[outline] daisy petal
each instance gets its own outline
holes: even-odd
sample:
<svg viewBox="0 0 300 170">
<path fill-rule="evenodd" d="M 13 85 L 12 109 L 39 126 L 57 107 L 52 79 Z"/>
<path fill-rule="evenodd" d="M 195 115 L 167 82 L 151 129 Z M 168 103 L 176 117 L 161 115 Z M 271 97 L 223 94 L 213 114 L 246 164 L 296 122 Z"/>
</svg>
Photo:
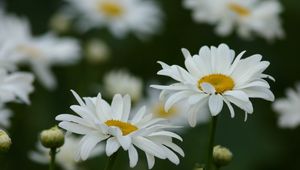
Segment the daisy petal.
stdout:
<svg viewBox="0 0 300 170">
<path fill-rule="evenodd" d="M 128 150 L 128 153 L 130 162 L 130 166 L 131 168 L 135 167 L 138 161 L 138 153 L 134 146 L 132 144 Z"/>
<path fill-rule="evenodd" d="M 204 92 L 208 94 L 214 94 L 216 91 L 214 87 L 215 86 L 210 85 L 212 84 L 207 83 L 204 83 L 200 84 L 201 87 Z"/>
<path fill-rule="evenodd" d="M 109 138 L 106 143 L 106 152 L 107 156 L 110 156 L 114 153 L 119 149 L 120 145 L 115 137 L 111 137 L 113 138 Z"/>
<path fill-rule="evenodd" d="M 211 95 L 209 99 L 209 108 L 212 115 L 213 116 L 214 116 L 218 115 L 221 111 L 223 107 L 223 99 L 221 95 L 217 94 L 218 95 Z"/>
<path fill-rule="evenodd" d="M 145 152 L 147 160 L 148 165 L 148 169 L 152 169 L 155 163 L 155 159 L 154 156 L 146 152 Z"/>
</svg>

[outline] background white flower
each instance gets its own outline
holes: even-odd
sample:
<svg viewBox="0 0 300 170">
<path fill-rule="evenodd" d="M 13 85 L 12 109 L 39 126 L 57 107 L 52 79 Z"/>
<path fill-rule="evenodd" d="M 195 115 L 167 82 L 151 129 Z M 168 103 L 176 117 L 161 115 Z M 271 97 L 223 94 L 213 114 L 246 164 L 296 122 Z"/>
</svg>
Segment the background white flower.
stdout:
<svg viewBox="0 0 300 170">
<path fill-rule="evenodd" d="M 164 109 L 165 104 L 165 100 L 163 99 L 160 100 L 160 91 L 152 88 L 148 88 L 147 93 L 147 97 L 142 99 L 137 105 L 136 107 L 138 108 L 141 106 L 147 106 L 147 112 L 152 113 L 154 117 L 167 119 L 171 124 L 180 126 L 187 127 L 188 123 L 187 118 L 188 114 L 185 112 L 189 109 L 188 108 L 183 101 L 175 104 L 167 111 Z M 200 115 L 198 115 L 197 120 L 198 123 L 203 123 L 208 121 L 209 117 L 209 110 L 205 108 L 202 108 L 207 110 L 207 111 Z M 182 132 L 183 128 L 180 128 L 175 130 L 177 130 L 177 132 Z"/>
<path fill-rule="evenodd" d="M 4 105 L 0 103 L 0 129 L 5 129 L 10 127 L 11 123 L 10 124 L 10 119 L 13 115 L 13 113 L 8 109 L 3 106 Z"/>
<path fill-rule="evenodd" d="M 173 127 L 166 124 L 164 119 L 153 119 L 151 114 L 146 114 L 146 110 L 144 106 L 131 118 L 129 118 L 131 114 L 131 100 L 129 95 L 121 96 L 120 94 L 116 94 L 113 99 L 111 105 L 101 98 L 100 92 L 97 97 L 86 97 L 82 99 L 73 90 L 73 93 L 79 104 L 80 105 L 72 105 L 70 108 L 80 116 L 76 116 L 68 114 L 57 115 L 56 120 L 63 121 L 59 123 L 60 127 L 74 133 L 84 135 L 81 141 L 80 152 L 80 156 L 83 160 L 87 159 L 90 153 L 97 144 L 103 141 L 106 143 L 106 153 L 109 157 L 121 148 L 128 152 L 130 167 L 136 166 L 139 156 L 136 147 L 145 152 L 149 169 L 151 169 L 154 165 L 155 157 L 162 159 L 168 159 L 175 164 L 179 164 L 179 158 L 174 152 L 174 151 L 183 156 L 184 156 L 182 149 L 172 142 L 172 137 L 181 140 L 181 137 L 176 134 L 166 130 Z"/>
<path fill-rule="evenodd" d="M 78 41 L 72 38 L 61 38 L 52 33 L 47 33 L 41 36 L 35 37 L 32 36 L 28 20 L 16 17 L 17 16 L 1 14 L 0 12 L 0 25 L 3 25 L 0 29 L 0 41 L 9 44 L 10 50 L 8 58 L 18 59 L 18 64 L 26 63 L 30 65 L 37 76 L 37 77 L 46 88 L 52 89 L 56 87 L 56 81 L 50 69 L 51 65 L 66 65 L 71 64 L 77 62 L 80 56 L 80 46 Z"/>
<path fill-rule="evenodd" d="M 241 53 L 235 58 L 235 52 L 226 45 L 222 44 L 217 47 L 212 46 L 211 48 L 204 46 L 200 48 L 199 54 L 191 56 L 187 49 L 182 49 L 183 54 L 185 57 L 185 66 L 187 70 L 179 66 L 175 65 L 170 66 L 162 62 L 159 62 L 163 68 L 156 74 L 170 77 L 179 82 L 167 86 L 161 85 L 152 85 L 152 87 L 162 90 L 162 95 L 166 96 L 165 110 L 168 111 L 176 102 L 184 101 L 189 109 L 187 112 L 189 114 L 188 119 L 191 126 L 196 126 L 197 114 L 203 114 L 203 108 L 208 107 L 212 116 L 218 115 L 221 111 L 225 102 L 230 111 L 231 117 L 234 117 L 235 113 L 231 103 L 245 111 L 245 115 L 253 113 L 253 107 L 250 98 L 261 98 L 266 100 L 273 101 L 274 97 L 273 93 L 269 90 L 270 86 L 263 78 L 272 78 L 269 76 L 262 73 L 269 66 L 269 62 L 265 61 L 261 61 L 262 56 L 258 54 L 253 55 L 245 59 L 241 59 L 245 51 Z"/>
<path fill-rule="evenodd" d="M 290 88 L 287 89 L 286 94 L 286 98 L 284 98 L 276 99 L 273 105 L 273 110 L 275 110 L 279 115 L 278 121 L 278 125 L 283 128 L 295 128 L 300 125 L 300 83 L 298 83 L 295 90 Z"/>
<path fill-rule="evenodd" d="M 65 141 L 64 145 L 60 148 L 59 147 L 58 152 L 56 156 L 56 163 L 61 166 L 64 170 L 75 170 L 79 169 L 78 166 L 78 148 L 80 145 L 80 138 L 76 137 L 75 136 L 71 134 L 67 134 L 65 137 Z M 49 149 L 46 148 L 41 145 L 41 143 L 37 143 L 37 151 L 33 151 L 29 152 L 29 158 L 34 161 L 38 163 L 44 164 L 48 164 L 49 162 Z M 90 158 L 101 155 L 104 151 L 104 146 L 102 145 L 97 145 L 97 147 L 95 147 L 91 153 Z"/>
<path fill-rule="evenodd" d="M 76 39 L 66 38 L 59 38 L 53 34 L 49 33 L 39 37 L 37 37 L 29 41 L 18 45 L 18 53 L 24 57 L 24 62 L 29 63 L 37 77 L 45 87 L 51 89 L 56 88 L 57 84 L 54 76 L 50 69 L 51 65 L 67 65 L 75 63 L 78 61 L 80 54 L 80 48 L 79 44 Z"/>
<path fill-rule="evenodd" d="M 0 10 L 0 22 L 1 26 L 0 31 L 0 37 L 1 43 L 4 41 L 22 41 L 30 38 L 32 36 L 30 35 L 31 31 L 30 24 L 27 18 L 21 17 L 11 14 L 6 14 L 1 8 Z"/>
<path fill-rule="evenodd" d="M 14 47 L 11 43 L 7 42 L 1 42 L 0 45 L 0 68 L 5 69 L 9 71 L 13 71 L 17 70 L 17 63 L 20 62 L 21 58 L 19 56 L 13 55 L 14 51 Z"/>
<path fill-rule="evenodd" d="M 94 27 L 101 27 L 105 26 L 110 30 L 112 34 L 119 38 L 123 37 L 130 32 L 131 32 L 141 38 L 155 33 L 158 29 L 161 24 L 162 13 L 157 5 L 154 1 L 150 0 L 84 0 L 86 1 L 78 0 L 67 0 L 74 8 L 80 12 L 81 21 L 79 25 L 83 30 L 87 30 Z"/>
<path fill-rule="evenodd" d="M 279 16 L 282 11 L 282 6 L 278 0 L 184 0 L 184 6 L 189 9 L 193 10 L 193 17 L 195 21 L 200 22 L 204 22 L 216 25 L 216 33 L 222 36 L 226 36 L 236 30 L 239 36 L 246 39 L 250 39 L 254 36 L 252 34 L 260 36 L 270 41 L 277 38 L 284 38 L 284 32 L 281 25 L 281 20 Z"/>
<path fill-rule="evenodd" d="M 32 84 L 34 79 L 33 75 L 29 73 L 23 72 L 14 72 L 9 74 L 6 70 L 2 69 L 0 69 L 0 103 L 4 103 L 13 101 L 17 101 L 19 100 L 28 104 L 30 103 L 29 96 L 30 93 L 33 92 L 34 88 Z"/>
<path fill-rule="evenodd" d="M 128 94 L 131 96 L 132 100 L 136 102 L 141 98 L 143 85 L 142 79 L 136 77 L 125 70 L 113 70 L 106 74 L 105 74 L 103 79 L 105 92 L 106 92 L 108 96 L 112 98 L 115 94 L 119 93 L 123 95 Z"/>
</svg>

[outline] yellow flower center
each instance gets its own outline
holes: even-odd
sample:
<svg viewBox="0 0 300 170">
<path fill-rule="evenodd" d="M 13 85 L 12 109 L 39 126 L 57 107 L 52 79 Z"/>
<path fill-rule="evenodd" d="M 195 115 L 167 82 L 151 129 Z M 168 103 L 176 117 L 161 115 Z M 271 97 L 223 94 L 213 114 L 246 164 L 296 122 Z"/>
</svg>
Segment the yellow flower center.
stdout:
<svg viewBox="0 0 300 170">
<path fill-rule="evenodd" d="M 168 112 L 165 111 L 164 106 L 162 103 L 159 103 L 154 109 L 154 113 L 157 117 L 168 118 L 172 117 L 176 115 L 176 109 L 175 107 L 171 107 Z"/>
<path fill-rule="evenodd" d="M 122 15 L 122 14 L 124 11 L 121 5 L 117 4 L 118 3 L 109 2 L 105 2 L 100 4 L 99 3 L 98 10 L 102 12 L 106 15 L 110 17 L 116 17 Z"/>
<path fill-rule="evenodd" d="M 249 8 L 248 10 L 247 8 L 235 3 L 230 3 L 228 6 L 230 10 L 231 10 L 241 16 L 249 16 L 251 12 L 250 12 Z"/>
<path fill-rule="evenodd" d="M 201 78 L 198 82 L 198 87 L 201 91 L 202 90 L 201 85 L 203 83 L 208 83 L 215 87 L 216 93 L 220 94 L 226 91 L 231 90 L 234 88 L 234 82 L 232 78 L 228 76 L 221 74 L 212 74 L 205 76 Z"/>
<path fill-rule="evenodd" d="M 119 128 L 122 132 L 123 136 L 125 136 L 133 132 L 134 131 L 138 130 L 138 126 L 137 128 L 135 125 L 125 122 L 124 122 L 117 120 L 109 120 L 104 123 L 108 126 L 114 126 Z"/>
</svg>

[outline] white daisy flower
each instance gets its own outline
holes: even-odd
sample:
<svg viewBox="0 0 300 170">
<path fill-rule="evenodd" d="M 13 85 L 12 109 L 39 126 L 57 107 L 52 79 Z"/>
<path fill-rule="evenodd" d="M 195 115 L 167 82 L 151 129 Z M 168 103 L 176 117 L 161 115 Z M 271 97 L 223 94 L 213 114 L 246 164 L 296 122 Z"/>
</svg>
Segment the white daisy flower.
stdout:
<svg viewBox="0 0 300 170">
<path fill-rule="evenodd" d="M 29 21 L 25 18 L 18 17 L 14 15 L 10 14 L 6 14 L 1 8 L 0 10 L 0 22 L 1 26 L 0 31 L 0 37 L 1 43 L 5 41 L 3 40 L 21 40 L 19 41 L 26 39 L 30 37 L 30 28 Z"/>
<path fill-rule="evenodd" d="M 0 103 L 0 127 L 1 129 L 5 128 L 9 128 L 11 123 L 10 124 L 10 119 L 13 115 L 13 114 L 10 110 L 5 108 L 2 103 L 1 105 Z"/>
<path fill-rule="evenodd" d="M 282 7 L 278 0 L 273 0 L 185 0 L 184 4 L 186 8 L 193 10 L 193 18 L 198 22 L 205 22 L 216 25 L 216 31 L 219 35 L 226 36 L 233 32 L 235 28 L 239 36 L 243 38 L 248 39 L 252 38 L 253 34 L 260 36 L 270 41 L 277 38 L 282 38 L 284 34 L 281 24 L 281 21 L 279 16 L 282 11 Z"/>
<path fill-rule="evenodd" d="M 200 48 L 199 54 L 191 56 L 188 50 L 182 49 L 183 54 L 185 57 L 185 66 L 187 70 L 179 66 L 175 65 L 170 66 L 162 62 L 159 62 L 163 68 L 157 74 L 170 77 L 179 82 L 167 86 L 161 85 L 152 85 L 152 87 L 162 90 L 162 95 L 166 95 L 165 111 L 168 111 L 176 102 L 184 101 L 189 110 L 187 111 L 188 115 L 188 119 L 191 126 L 195 126 L 197 118 L 196 117 L 197 114 L 202 114 L 203 108 L 208 107 L 212 116 L 216 116 L 222 111 L 224 101 L 228 107 L 233 118 L 235 113 L 231 103 L 232 103 L 246 112 L 246 115 L 253 113 L 253 107 L 249 98 L 260 98 L 271 101 L 274 101 L 274 96 L 270 89 L 269 83 L 262 78 L 272 78 L 262 72 L 269 66 L 269 62 L 265 61 L 261 61 L 262 57 L 259 53 L 244 59 L 240 59 L 246 51 L 241 52 L 235 59 L 235 52 L 226 45 L 222 44 L 217 47 L 212 46 L 211 48 L 205 46 Z"/>
<path fill-rule="evenodd" d="M 147 98 L 146 98 L 137 104 L 137 106 L 141 106 L 145 105 L 147 106 L 147 110 L 148 112 L 154 114 L 152 115 L 158 118 L 164 118 L 166 119 L 172 124 L 186 127 L 187 123 L 187 117 L 186 110 L 188 110 L 188 109 L 183 102 L 178 103 L 174 104 L 167 112 L 164 108 L 165 104 L 165 100 L 159 100 L 160 91 L 150 88 L 147 91 Z M 209 112 L 207 109 L 207 112 L 205 112 L 197 117 L 197 122 L 200 123 L 207 122 L 209 117 Z M 182 129 L 178 129 L 178 132 L 181 132 Z"/>
<path fill-rule="evenodd" d="M 273 105 L 273 110 L 274 110 L 279 113 L 278 125 L 283 128 L 295 128 L 300 125 L 300 86 L 299 82 L 296 86 L 296 90 L 294 90 L 290 88 L 287 89 L 286 94 L 287 97 L 285 98 L 276 99 L 276 100 Z"/>
<path fill-rule="evenodd" d="M 19 63 L 29 63 L 37 76 L 38 79 L 42 82 L 44 86 L 51 89 L 56 87 L 56 81 L 50 69 L 51 65 L 65 65 L 77 62 L 80 56 L 80 48 L 79 43 L 77 40 L 70 38 L 60 38 L 55 35 L 51 33 L 46 34 L 38 37 L 34 37 L 31 35 L 29 23 L 26 19 L 22 19 L 11 15 L 0 15 L 0 25 L 2 25 L 0 29 L 0 40 L 9 44 L 14 47 L 9 57 L 13 58 L 17 58 L 20 60 Z"/>
<path fill-rule="evenodd" d="M 80 15 L 82 18 L 80 25 L 81 29 L 86 30 L 90 28 L 97 27 L 101 27 L 106 26 L 112 33 L 112 34 L 119 38 L 123 37 L 130 32 L 134 33 L 136 35 L 141 38 L 155 33 L 161 24 L 161 20 L 162 16 L 160 9 L 154 1 L 138 0 L 84 0 L 86 1 L 78 0 L 67 0 L 72 6 L 81 13 Z"/>
<path fill-rule="evenodd" d="M 4 103 L 19 100 L 28 104 L 30 103 L 29 98 L 29 94 L 32 92 L 34 88 L 32 84 L 34 79 L 33 75 L 29 73 L 23 72 L 17 72 L 9 73 L 5 70 L 4 69 L 0 69 L 0 103 Z"/>
<path fill-rule="evenodd" d="M 1 69 L 5 69 L 9 71 L 15 71 L 17 69 L 17 65 L 16 64 L 22 59 L 19 57 L 11 54 L 15 53 L 13 52 L 14 48 L 12 44 L 7 42 L 3 42 L 1 43 L 0 44 L 0 67 Z"/>
<path fill-rule="evenodd" d="M 131 114 L 131 100 L 129 95 L 121 96 L 120 94 L 116 94 L 113 98 L 111 105 L 101 98 L 100 92 L 97 97 L 86 97 L 82 100 L 75 91 L 71 91 L 80 105 L 72 105 L 70 108 L 80 116 L 76 116 L 68 114 L 57 115 L 56 120 L 63 121 L 59 123 L 60 127 L 68 131 L 78 134 L 84 135 L 80 143 L 80 156 L 83 160 L 87 159 L 90 153 L 97 144 L 101 142 L 106 142 L 106 153 L 109 157 L 121 148 L 128 152 L 130 167 L 134 167 L 138 161 L 138 153 L 136 148 L 138 148 L 145 152 L 149 169 L 153 168 L 155 161 L 155 157 L 162 159 L 168 159 L 175 164 L 179 164 L 179 158 L 174 152 L 174 151 L 183 156 L 184 154 L 182 149 L 172 142 L 173 137 L 182 141 L 182 138 L 176 134 L 166 130 L 173 127 L 166 124 L 164 119 L 152 118 L 151 114 L 146 114 L 146 110 L 144 106 L 131 118 L 129 118 Z"/>
<path fill-rule="evenodd" d="M 103 41 L 96 39 L 92 39 L 88 41 L 86 45 L 85 52 L 87 58 L 90 63 L 100 63 L 106 61 L 110 56 L 110 50 L 106 43 L 103 42 Z"/>
<path fill-rule="evenodd" d="M 50 69 L 51 65 L 68 65 L 77 62 L 80 56 L 80 49 L 79 42 L 76 40 L 68 38 L 59 38 L 54 35 L 50 33 L 33 39 L 24 43 L 20 43 L 17 47 L 17 52 L 24 57 L 24 62 L 29 63 L 31 67 L 37 76 L 37 77 L 45 87 L 51 89 L 56 88 L 57 84 L 54 76 Z"/>
<path fill-rule="evenodd" d="M 137 101 L 141 98 L 142 94 L 143 83 L 141 79 L 130 74 L 128 71 L 124 70 L 114 70 L 104 75 L 104 89 L 108 96 L 113 97 L 115 93 L 116 94 L 119 93 L 123 95 L 128 94 L 131 96 L 132 100 L 136 102 Z"/>
<path fill-rule="evenodd" d="M 56 155 L 56 163 L 60 166 L 65 170 L 78 170 L 78 155 L 77 151 L 79 146 L 80 146 L 80 138 L 73 136 L 75 135 L 67 134 L 65 137 L 65 141 L 64 145 L 60 148 L 59 149 L 57 154 Z M 48 164 L 50 160 L 49 153 L 49 149 L 46 148 L 41 145 L 41 143 L 37 143 L 37 151 L 33 151 L 29 152 L 29 158 L 35 162 L 42 164 Z M 90 158 L 101 155 L 104 151 L 104 146 L 100 145 L 96 146 L 91 153 Z"/>
</svg>

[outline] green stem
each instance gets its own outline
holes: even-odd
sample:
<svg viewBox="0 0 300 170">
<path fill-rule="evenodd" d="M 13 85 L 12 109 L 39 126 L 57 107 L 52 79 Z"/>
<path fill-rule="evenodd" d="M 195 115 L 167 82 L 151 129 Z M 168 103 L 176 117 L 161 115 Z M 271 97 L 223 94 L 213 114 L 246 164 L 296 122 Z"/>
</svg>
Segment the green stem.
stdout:
<svg viewBox="0 0 300 170">
<path fill-rule="evenodd" d="M 217 122 L 217 116 L 213 116 L 212 118 L 210 131 L 210 135 L 209 142 L 208 150 L 207 165 L 206 163 L 207 170 L 211 170 L 213 165 L 213 153 L 214 141 L 216 128 Z"/>
<path fill-rule="evenodd" d="M 49 166 L 49 170 L 55 170 L 55 160 L 56 152 L 56 148 L 51 148 L 50 151 L 50 160 L 51 158 Z"/>
<path fill-rule="evenodd" d="M 108 158 L 108 162 L 107 162 L 104 170 L 112 170 L 117 156 L 119 152 L 120 151 L 116 151 L 115 153 Z"/>
</svg>

